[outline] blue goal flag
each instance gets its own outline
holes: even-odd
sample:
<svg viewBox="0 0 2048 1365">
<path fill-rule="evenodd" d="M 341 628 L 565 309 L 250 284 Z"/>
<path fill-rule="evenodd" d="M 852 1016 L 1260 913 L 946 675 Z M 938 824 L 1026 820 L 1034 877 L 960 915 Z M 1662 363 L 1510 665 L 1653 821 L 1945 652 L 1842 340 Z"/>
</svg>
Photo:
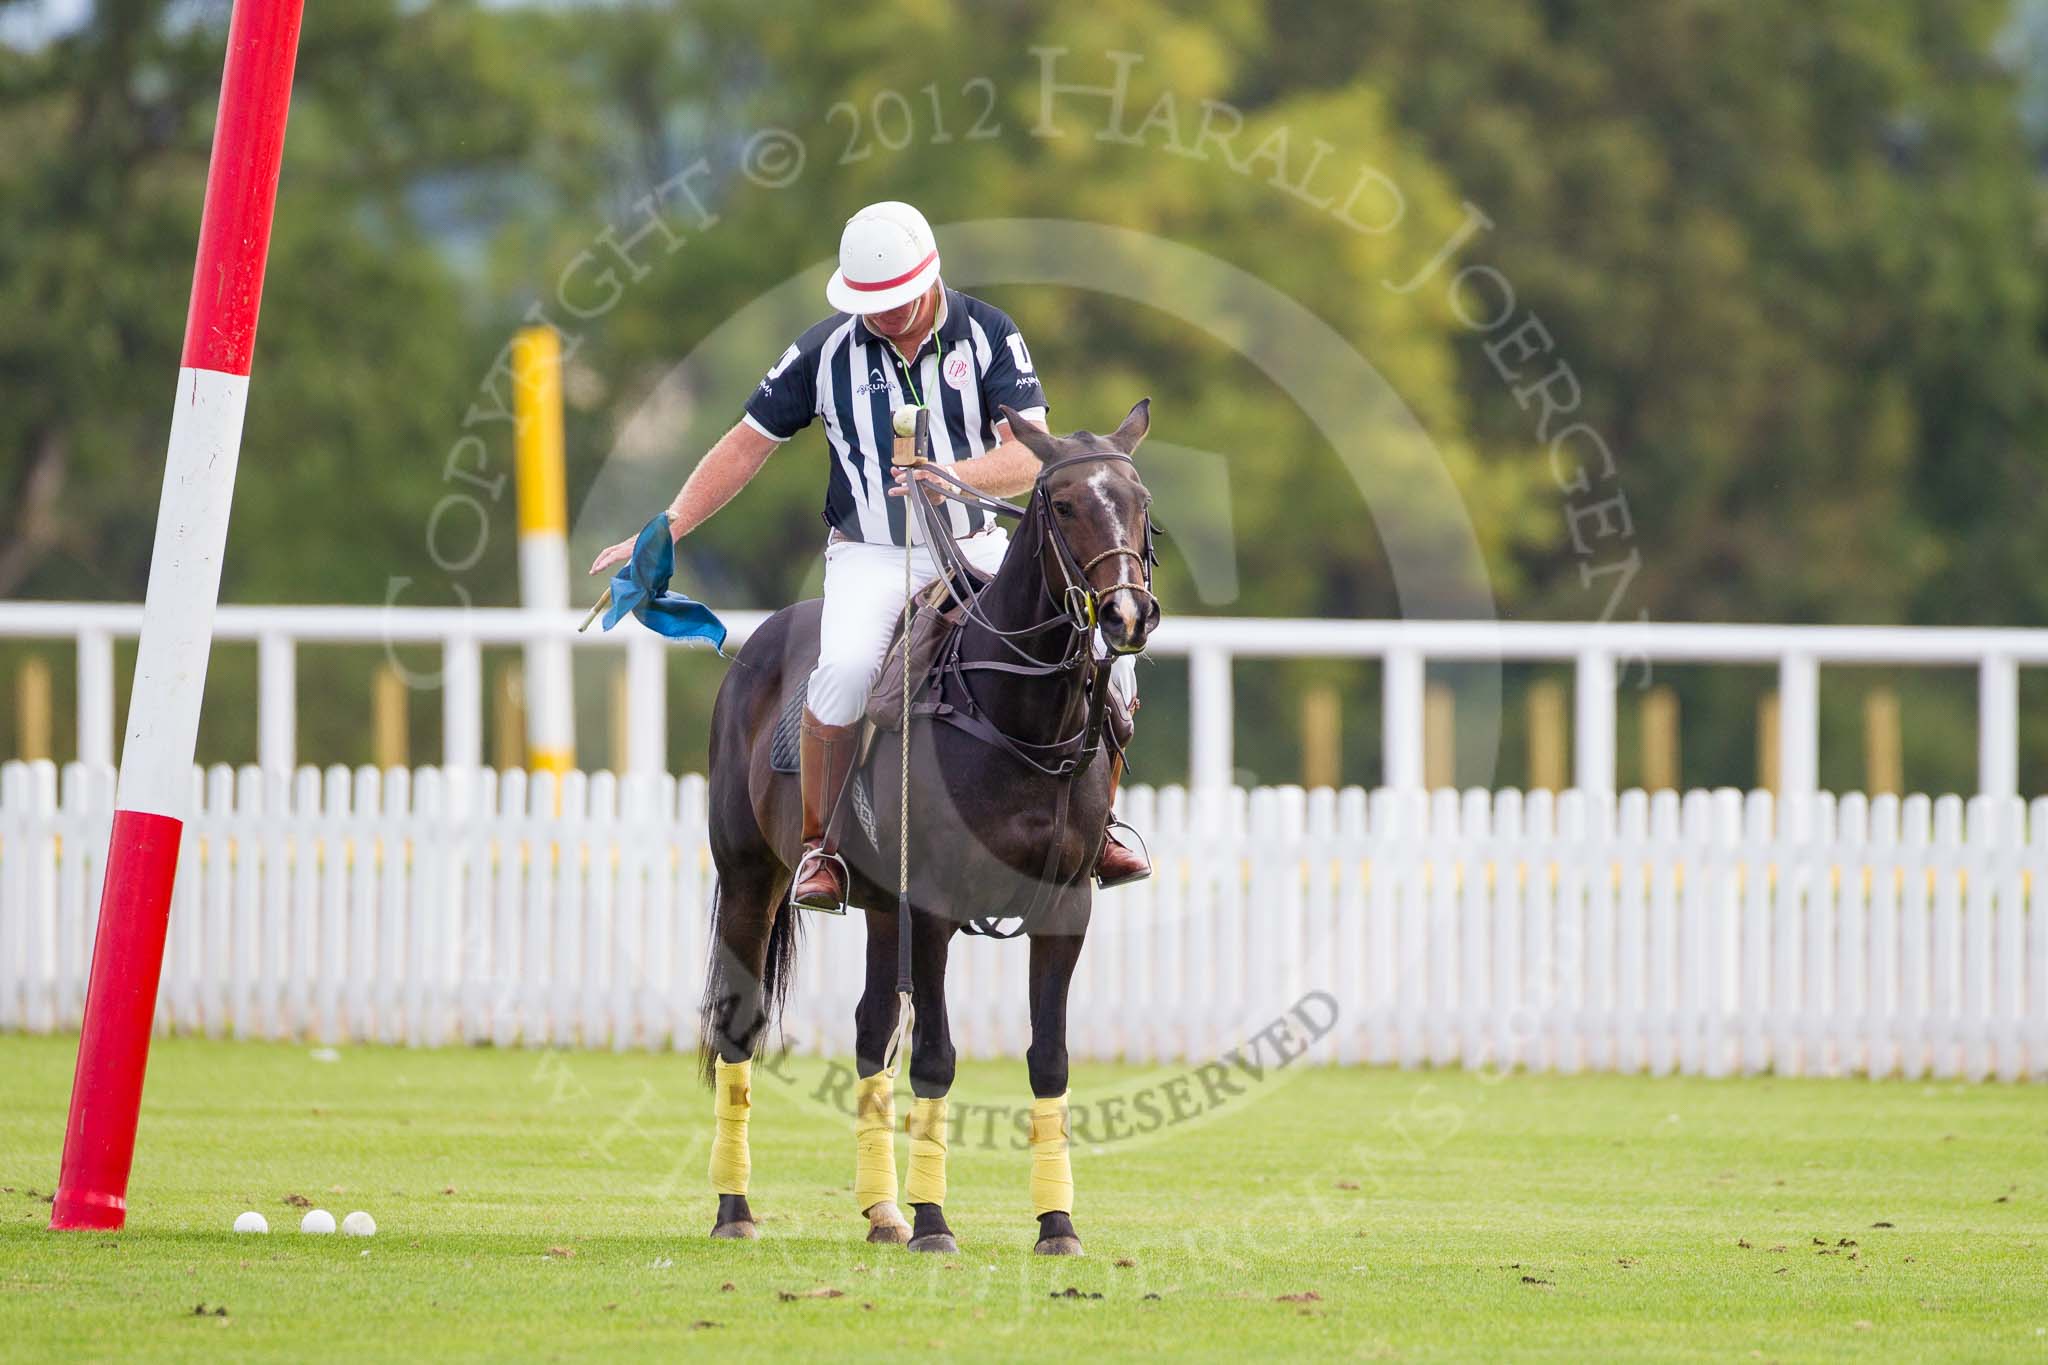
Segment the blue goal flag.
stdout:
<svg viewBox="0 0 2048 1365">
<path fill-rule="evenodd" d="M 629 612 L 650 630 L 674 640 L 706 640 L 722 655 L 728 628 L 706 605 L 668 589 L 674 566 L 674 541 L 669 531 L 670 517 L 665 511 L 650 521 L 639 534 L 631 558 L 611 579 L 612 600 L 603 617 L 602 626 L 608 632 Z"/>
</svg>

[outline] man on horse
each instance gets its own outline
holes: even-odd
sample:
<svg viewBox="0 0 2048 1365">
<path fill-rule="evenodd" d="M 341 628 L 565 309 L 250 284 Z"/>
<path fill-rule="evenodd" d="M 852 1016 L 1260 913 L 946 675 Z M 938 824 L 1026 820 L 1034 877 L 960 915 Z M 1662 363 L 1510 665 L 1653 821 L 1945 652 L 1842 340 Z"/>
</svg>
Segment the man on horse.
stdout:
<svg viewBox="0 0 2048 1365">
<path fill-rule="evenodd" d="M 943 568 L 902 499 L 913 471 L 891 467 L 895 414 L 906 407 L 930 409 L 931 460 L 977 492 L 1001 498 L 1031 490 L 1041 462 L 997 414 L 1001 404 L 1042 427 L 1049 408 L 1022 333 L 1001 309 L 943 285 L 938 247 L 925 217 L 908 203 L 885 201 L 863 209 L 847 222 L 825 295 L 836 312 L 806 331 L 782 353 L 747 402 L 742 417 L 703 458 L 669 508 L 671 532 L 678 540 L 709 518 L 749 481 L 775 449 L 817 418 L 823 422 L 830 456 L 824 519 L 828 526 L 819 656 L 809 679 L 800 746 L 803 854 L 790 893 L 794 905 L 841 913 L 848 888 L 832 817 L 855 761 L 866 703 L 905 606 L 904 559 L 909 554 L 913 594 L 938 578 Z M 943 510 L 966 561 L 993 574 L 1009 543 L 1008 532 L 982 508 L 953 504 Z M 1146 858 L 1111 835 L 1105 838 L 1094 875 L 1101 886 L 1115 886 L 1150 875 Z M 1112 690 L 1126 711 L 1135 707 L 1135 672 L 1129 655 L 1113 664 Z M 630 538 L 599 553 L 590 572 L 600 574 L 632 554 Z M 1120 756 L 1112 765 L 1112 793 L 1122 770 Z"/>
</svg>

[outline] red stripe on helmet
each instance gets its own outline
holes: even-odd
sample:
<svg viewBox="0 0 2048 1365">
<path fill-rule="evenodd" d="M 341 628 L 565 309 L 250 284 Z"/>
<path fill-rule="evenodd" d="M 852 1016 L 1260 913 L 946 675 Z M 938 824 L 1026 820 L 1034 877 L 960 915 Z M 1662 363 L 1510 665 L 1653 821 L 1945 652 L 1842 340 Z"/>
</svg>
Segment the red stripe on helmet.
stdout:
<svg viewBox="0 0 2048 1365">
<path fill-rule="evenodd" d="M 842 281 L 850 289 L 862 292 L 877 292 L 897 287 L 910 281 L 937 259 L 938 254 L 935 248 L 911 269 L 896 277 L 886 280 L 874 282 L 864 282 L 845 277 L 842 271 Z"/>
</svg>

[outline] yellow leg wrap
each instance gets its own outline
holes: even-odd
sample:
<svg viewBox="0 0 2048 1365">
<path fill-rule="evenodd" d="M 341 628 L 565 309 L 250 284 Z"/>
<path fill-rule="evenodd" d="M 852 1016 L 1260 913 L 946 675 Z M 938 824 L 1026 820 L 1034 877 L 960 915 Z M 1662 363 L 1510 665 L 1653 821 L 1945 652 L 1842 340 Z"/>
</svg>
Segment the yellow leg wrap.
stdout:
<svg viewBox="0 0 2048 1365">
<path fill-rule="evenodd" d="M 908 1124 L 910 1143 L 910 1162 L 906 1191 L 909 1203 L 944 1205 L 947 1188 L 946 1174 L 948 1123 L 946 1098 L 915 1098 Z"/>
<path fill-rule="evenodd" d="M 748 1129 L 750 1108 L 751 1059 L 734 1064 L 720 1059 L 715 1062 L 714 1093 L 715 1132 L 712 1143 L 709 1173 L 715 1192 L 719 1194 L 745 1195 L 748 1191 L 750 1168 Z"/>
<path fill-rule="evenodd" d="M 1068 1141 L 1068 1099 L 1063 1095 L 1055 1098 L 1035 1099 L 1030 1109 L 1029 1145 L 1031 1156 L 1031 1188 L 1034 1216 L 1052 1212 L 1073 1212 L 1073 1184 Z"/>
<path fill-rule="evenodd" d="M 884 1071 L 858 1081 L 856 1088 L 856 1121 L 857 1163 L 855 1187 L 857 1205 L 863 1213 L 880 1201 L 896 1201 L 898 1188 L 893 1143 L 895 1124 L 892 1077 Z"/>
</svg>

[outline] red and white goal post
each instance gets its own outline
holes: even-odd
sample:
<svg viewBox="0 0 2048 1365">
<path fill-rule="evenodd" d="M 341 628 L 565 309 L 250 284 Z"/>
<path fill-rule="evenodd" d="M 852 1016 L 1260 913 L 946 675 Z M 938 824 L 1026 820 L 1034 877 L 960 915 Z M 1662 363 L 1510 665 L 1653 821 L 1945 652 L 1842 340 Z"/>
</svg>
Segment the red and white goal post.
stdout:
<svg viewBox="0 0 2048 1365">
<path fill-rule="evenodd" d="M 192 762 L 208 661 L 302 13 L 302 0 L 236 0 L 230 22 L 224 74 L 124 745 L 101 906 L 60 1173 L 50 1225 L 53 1229 L 113 1229 L 125 1224 L 128 1183 L 184 819 L 192 794 Z"/>
</svg>

